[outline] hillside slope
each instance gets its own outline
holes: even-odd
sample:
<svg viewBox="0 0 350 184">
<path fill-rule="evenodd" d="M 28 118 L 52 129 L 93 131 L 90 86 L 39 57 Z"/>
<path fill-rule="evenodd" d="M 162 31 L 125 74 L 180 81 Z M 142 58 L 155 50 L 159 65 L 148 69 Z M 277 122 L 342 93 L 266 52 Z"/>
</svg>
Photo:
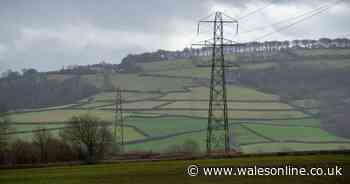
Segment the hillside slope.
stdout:
<svg viewBox="0 0 350 184">
<path fill-rule="evenodd" d="M 247 61 L 248 56 L 233 57 L 228 55 L 228 62 L 240 64 L 239 71 L 235 68 L 228 69 L 228 95 L 229 115 L 231 131 L 231 147 L 246 153 L 317 150 L 337 150 L 350 149 L 350 139 L 338 133 L 334 128 L 330 131 L 324 127 L 324 113 L 328 119 L 327 111 L 329 107 L 333 109 L 334 105 L 326 105 L 331 101 L 336 101 L 338 105 L 345 106 L 350 98 L 347 82 L 347 70 L 350 70 L 350 50 L 293 50 L 293 58 L 289 55 L 288 60 L 280 60 L 281 54 L 260 60 Z M 6 115 L 14 121 L 15 132 L 12 137 L 30 137 L 32 131 L 39 127 L 47 127 L 57 134 L 60 128 L 71 116 L 80 114 L 89 113 L 111 122 L 113 118 L 115 94 L 112 88 L 119 87 L 123 89 L 125 124 L 129 127 L 126 135 L 128 151 L 145 151 L 166 152 L 173 151 L 174 147 L 181 145 L 188 140 L 194 140 L 199 146 L 201 151 L 205 151 L 205 146 L 209 91 L 208 85 L 209 75 L 209 68 L 203 67 L 208 63 L 207 58 L 198 58 L 190 60 L 186 59 L 141 63 L 135 64 L 143 70 L 137 72 L 121 73 L 99 74 L 101 73 L 81 75 L 80 78 L 103 92 L 88 97 L 63 106 L 25 110 Z M 343 70 L 342 81 L 334 76 Z M 54 74 L 56 78 L 64 78 L 65 75 Z M 341 108 L 338 112 L 343 114 L 347 112 Z M 15 133 L 22 130 L 27 130 L 19 134 Z M 329 51 L 332 56 L 327 58 Z"/>
</svg>

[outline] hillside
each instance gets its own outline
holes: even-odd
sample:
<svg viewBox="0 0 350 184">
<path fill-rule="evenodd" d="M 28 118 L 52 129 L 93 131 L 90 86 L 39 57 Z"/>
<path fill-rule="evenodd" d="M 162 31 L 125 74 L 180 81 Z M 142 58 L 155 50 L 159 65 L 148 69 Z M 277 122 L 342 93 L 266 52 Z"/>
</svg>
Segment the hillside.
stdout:
<svg viewBox="0 0 350 184">
<path fill-rule="evenodd" d="M 268 56 L 263 58 L 250 55 L 227 56 L 228 63 L 238 64 L 240 68 L 228 68 L 228 86 L 229 116 L 232 139 L 231 146 L 244 153 L 253 153 L 318 150 L 337 150 L 350 149 L 350 141 L 349 132 L 339 133 L 339 129 L 344 129 L 338 120 L 329 115 L 330 109 L 334 109 L 335 105 L 331 103 L 336 101 L 336 107 L 347 107 L 350 97 L 350 89 L 348 83 L 350 76 L 350 49 L 294 49 L 287 52 L 272 53 Z M 24 139 L 31 138 L 33 130 L 45 128 L 57 135 L 60 129 L 71 116 L 79 114 L 89 113 L 112 123 L 115 97 L 114 87 L 122 88 L 124 101 L 123 106 L 125 115 L 127 151 L 141 151 L 168 152 L 188 140 L 194 140 L 199 146 L 201 151 L 205 151 L 205 146 L 209 90 L 208 85 L 209 76 L 208 57 L 196 57 L 198 58 L 134 63 L 140 70 L 132 72 L 118 72 L 79 74 L 80 79 L 98 89 L 98 93 L 69 103 L 38 108 L 34 108 L 13 112 L 5 115 L 13 120 L 13 139 L 20 138 Z M 48 73 L 47 78 L 63 81 L 69 80 L 68 74 Z M 347 113 L 346 108 L 340 108 L 336 112 L 342 114 Z"/>
</svg>

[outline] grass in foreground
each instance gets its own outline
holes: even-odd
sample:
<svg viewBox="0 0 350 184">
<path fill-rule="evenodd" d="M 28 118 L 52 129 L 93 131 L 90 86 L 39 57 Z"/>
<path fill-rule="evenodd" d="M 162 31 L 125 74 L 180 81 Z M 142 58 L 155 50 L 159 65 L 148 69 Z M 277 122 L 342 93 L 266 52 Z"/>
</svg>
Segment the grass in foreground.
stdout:
<svg viewBox="0 0 350 184">
<path fill-rule="evenodd" d="M 313 155 L 311 156 L 268 156 L 239 158 L 210 160 L 182 161 L 137 162 L 128 162 L 111 164 L 107 164 L 83 166 L 74 166 L 26 169 L 22 169 L 0 170 L 0 184 L 20 184 L 24 183 L 29 184 L 45 183 L 56 184 L 95 184 L 116 183 L 120 184 L 143 183 L 158 184 L 168 183 L 195 184 L 218 183 L 223 184 L 228 183 L 232 184 L 253 183 L 275 184 L 280 183 L 303 184 L 316 183 L 320 184 L 337 183 L 346 183 L 349 181 L 350 155 Z M 324 176 L 320 177 L 308 176 L 218 176 L 205 177 L 203 176 L 191 177 L 187 176 L 185 170 L 189 164 L 196 164 L 202 167 L 207 166 L 230 166 L 234 167 L 241 166 L 253 167 L 254 165 L 263 166 L 285 167 L 285 165 L 292 165 L 300 167 L 333 167 L 338 166 L 343 167 L 343 176 Z"/>
</svg>

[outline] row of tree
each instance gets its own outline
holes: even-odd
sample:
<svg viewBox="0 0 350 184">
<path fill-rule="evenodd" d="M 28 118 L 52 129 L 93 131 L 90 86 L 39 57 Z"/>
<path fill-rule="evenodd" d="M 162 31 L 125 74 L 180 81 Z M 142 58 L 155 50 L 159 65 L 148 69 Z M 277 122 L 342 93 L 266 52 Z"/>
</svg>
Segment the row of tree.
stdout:
<svg viewBox="0 0 350 184">
<path fill-rule="evenodd" d="M 334 39 L 326 38 L 321 38 L 317 40 L 308 39 L 287 41 L 279 41 L 249 42 L 233 44 L 231 47 L 225 47 L 224 51 L 225 53 L 236 52 L 242 52 L 263 51 L 279 50 L 293 48 L 302 48 L 306 49 L 325 48 L 350 48 L 350 39 L 344 38 L 338 38 Z M 135 63 L 142 63 L 162 61 L 166 60 L 185 59 L 191 58 L 193 56 L 210 56 L 211 51 L 211 47 L 203 47 L 198 49 L 190 48 L 192 49 L 186 48 L 180 51 L 173 51 L 159 50 L 154 52 L 150 52 L 138 54 L 130 54 L 122 59 L 121 66 L 135 66 Z"/>
<path fill-rule="evenodd" d="M 11 123 L 9 119 L 3 118 L 0 121 L 0 164 L 29 164 L 55 162 L 74 161 L 84 161 L 88 163 L 94 163 L 100 159 L 103 159 L 106 154 L 111 153 L 113 141 L 112 136 L 108 128 L 109 124 L 95 117 L 85 114 L 87 115 L 76 116 L 71 118 L 64 128 L 60 130 L 58 137 L 51 134 L 52 133 L 44 128 L 34 133 L 32 141 L 25 141 L 20 139 L 12 140 L 11 137 Z"/>
<path fill-rule="evenodd" d="M 120 147 L 111 134 L 110 127 L 111 124 L 88 114 L 85 115 L 75 116 L 70 119 L 65 126 L 59 131 L 59 135 L 54 135 L 48 130 L 44 129 L 44 128 L 34 132 L 33 137 L 31 141 L 25 141 L 21 139 L 14 139 L 11 136 L 11 121 L 6 118 L 0 118 L 0 164 L 7 165 L 49 163 L 61 162 L 82 161 L 90 164 L 95 163 L 102 159 L 110 158 L 114 156 L 120 155 Z M 187 140 L 181 145 L 170 145 L 164 152 L 174 154 L 179 153 L 190 155 L 201 153 L 199 146 L 194 140 Z M 126 158 L 129 155 L 125 154 Z"/>
<path fill-rule="evenodd" d="M 0 98 L 0 112 L 3 112 L 23 108 L 35 108 L 68 104 L 73 103 L 80 99 L 85 98 L 97 93 L 98 89 L 94 86 L 88 83 L 79 76 L 73 76 L 63 81 L 51 79 L 48 78 L 46 74 L 40 73 L 33 69 L 23 71 L 23 73 L 9 71 L 6 76 L 0 79 L 0 89 L 1 93 Z"/>
</svg>

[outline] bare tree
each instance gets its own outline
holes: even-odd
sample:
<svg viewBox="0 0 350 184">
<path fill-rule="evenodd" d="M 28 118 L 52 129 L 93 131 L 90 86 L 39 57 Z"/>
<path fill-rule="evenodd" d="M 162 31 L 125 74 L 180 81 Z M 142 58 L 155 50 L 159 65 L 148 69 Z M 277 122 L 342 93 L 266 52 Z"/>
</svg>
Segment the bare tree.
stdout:
<svg viewBox="0 0 350 184">
<path fill-rule="evenodd" d="M 40 161 L 43 162 L 47 162 L 48 160 L 48 147 L 49 143 L 52 138 L 52 136 L 50 132 L 49 132 L 44 128 L 42 129 L 40 129 L 40 131 L 35 132 L 33 138 L 33 143 L 39 147 L 40 153 Z"/>
<path fill-rule="evenodd" d="M 10 129 L 10 119 L 6 118 L 0 118 L 0 163 L 4 162 L 5 160 L 5 154 L 9 139 L 9 135 L 7 134 Z"/>
<path fill-rule="evenodd" d="M 88 114 L 84 115 L 76 116 L 72 117 L 70 121 L 68 122 L 67 126 L 60 134 L 63 139 L 68 141 L 72 144 L 78 145 L 80 148 L 82 153 L 87 153 L 86 161 L 89 163 L 93 163 L 97 161 L 97 156 L 105 154 L 107 144 L 111 143 L 112 139 L 112 135 L 108 129 L 108 123 L 99 119 Z"/>
<path fill-rule="evenodd" d="M 24 141 L 20 139 L 17 139 L 17 140 L 12 143 L 11 142 L 11 147 L 10 151 L 11 155 L 11 163 L 14 164 L 33 164 L 38 163 L 39 159 L 38 155 L 39 155 L 38 151 L 33 144 L 34 143 Z"/>
</svg>

